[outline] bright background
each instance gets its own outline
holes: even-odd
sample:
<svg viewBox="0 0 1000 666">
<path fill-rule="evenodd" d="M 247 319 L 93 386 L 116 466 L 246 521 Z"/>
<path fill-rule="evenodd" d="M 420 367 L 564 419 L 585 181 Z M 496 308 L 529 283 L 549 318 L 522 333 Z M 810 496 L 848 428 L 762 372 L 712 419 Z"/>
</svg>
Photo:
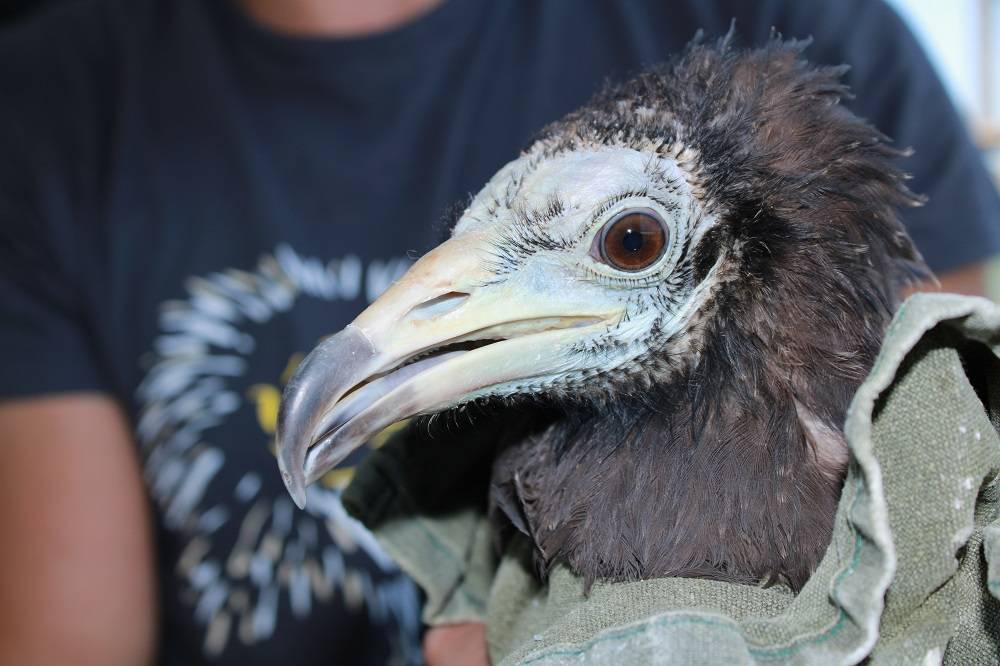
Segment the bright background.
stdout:
<svg viewBox="0 0 1000 666">
<path fill-rule="evenodd" d="M 970 121 L 974 134 L 981 146 L 990 151 L 992 166 L 1000 166 L 994 160 L 1000 147 L 1000 0 L 889 0 L 923 43 L 957 106 Z"/>
<path fill-rule="evenodd" d="M 958 109 L 968 121 L 971 132 L 984 152 L 984 156 L 1000 187 L 1000 0 L 889 0 L 920 39 L 945 83 Z M 1000 300 L 1000 258 L 990 266 L 990 294 L 996 300 Z"/>
</svg>

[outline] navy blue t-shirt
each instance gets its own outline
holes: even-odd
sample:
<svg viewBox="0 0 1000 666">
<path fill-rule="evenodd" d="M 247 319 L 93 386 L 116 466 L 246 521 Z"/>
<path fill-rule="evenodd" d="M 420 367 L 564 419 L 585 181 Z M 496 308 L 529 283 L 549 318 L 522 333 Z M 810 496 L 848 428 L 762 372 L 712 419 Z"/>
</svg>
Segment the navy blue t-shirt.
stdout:
<svg viewBox="0 0 1000 666">
<path fill-rule="evenodd" d="M 805 54 L 818 63 L 849 63 L 854 109 L 916 154 L 904 162 L 929 204 L 902 214 L 931 267 L 944 271 L 1000 252 L 1000 201 L 945 94 L 911 35 L 884 3 L 873 0 L 635 0 L 616 2 L 451 0 L 399 29 L 358 39 L 305 39 L 276 34 L 256 24 L 227 0 L 72 1 L 3 30 L 0 41 L 0 396 L 28 396 L 80 390 L 98 390 L 118 398 L 131 416 L 158 525 L 163 663 L 405 663 L 419 660 L 417 592 L 341 508 L 338 493 L 349 473 L 336 472 L 310 491 L 307 511 L 295 511 L 279 479 L 271 448 L 279 393 L 294 365 L 321 337 L 342 327 L 441 235 L 436 223 L 449 205 L 476 191 L 544 125 L 585 102 L 606 79 L 620 79 L 677 52 L 701 27 L 711 37 L 725 34 L 734 18 L 743 44 L 761 43 L 774 26 L 787 37 L 815 39 Z"/>
</svg>

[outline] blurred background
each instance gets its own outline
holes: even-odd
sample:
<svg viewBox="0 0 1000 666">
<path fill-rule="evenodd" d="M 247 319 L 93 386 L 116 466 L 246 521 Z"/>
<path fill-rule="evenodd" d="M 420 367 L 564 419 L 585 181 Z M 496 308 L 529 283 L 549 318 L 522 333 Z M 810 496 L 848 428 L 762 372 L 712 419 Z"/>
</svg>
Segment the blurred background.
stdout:
<svg viewBox="0 0 1000 666">
<path fill-rule="evenodd" d="M 904 19 L 922 43 L 960 112 L 967 120 L 971 132 L 981 150 L 995 180 L 1000 185 L 1000 0 L 887 0 Z M 70 0 L 0 0 L 0 24 L 35 11 L 40 7 Z M 1000 300 L 1000 258 L 995 258 L 989 266 L 989 295 L 995 300 Z"/>
<path fill-rule="evenodd" d="M 194 617 L 195 622 L 183 625 L 186 634 L 171 626 L 172 635 L 199 647 L 208 660 L 226 651 L 241 665 L 250 657 L 268 663 L 269 656 L 280 655 L 289 663 L 301 663 L 286 651 L 292 642 L 305 653 L 312 640 L 328 640 L 309 632 L 308 620 L 324 627 L 335 626 L 347 643 L 363 646 L 367 624 L 332 623 L 319 612 L 340 613 L 340 600 L 349 611 L 342 616 L 357 619 L 373 609 L 371 627 L 396 626 L 400 631 L 386 640 L 386 653 L 419 655 L 419 648 L 408 643 L 419 637 L 415 587 L 404 579 L 361 526 L 350 521 L 339 502 L 339 491 L 353 470 L 347 466 L 323 479 L 326 486 L 310 502 L 316 513 L 295 512 L 278 479 L 270 447 L 274 432 L 281 387 L 319 335 L 340 327 L 328 324 L 334 307 L 349 310 L 371 300 L 406 269 L 413 257 L 408 254 L 374 254 L 364 258 L 367 269 L 357 254 L 316 247 L 300 238 L 301 255 L 292 249 L 292 241 L 275 246 L 251 247 L 257 239 L 250 233 L 246 251 L 268 253 L 259 264 L 220 256 L 211 267 L 182 273 L 197 276 L 183 283 L 162 281 L 172 300 L 164 301 L 161 316 L 156 298 L 133 299 L 146 310 L 145 330 L 128 344 L 155 352 L 142 355 L 142 371 L 151 368 L 136 393 L 120 393 L 143 408 L 142 414 L 154 425 L 147 430 L 149 450 L 166 450 L 170 456 L 149 456 L 146 473 L 165 524 L 177 534 L 159 556 L 171 574 L 163 576 L 164 589 L 179 601 L 164 614 L 169 617 Z M 1000 187 L 1000 0 L 887 0 L 903 18 L 921 42 L 976 143 L 996 183 Z M 304 131 L 301 146 L 280 131 L 298 111 L 311 120 L 310 112 L 324 124 L 330 124 L 326 107 L 298 103 L 298 98 L 273 92 L 287 90 L 277 86 L 282 70 L 272 79 L 261 76 L 261 81 L 277 85 L 273 90 L 262 85 L 262 98 L 290 100 L 281 110 L 296 112 L 273 125 L 274 137 L 265 137 L 294 156 L 274 170 L 261 172 L 271 178 L 275 174 L 297 183 L 295 169 L 307 164 L 314 180 L 303 180 L 304 199 L 318 198 L 315 184 L 332 166 L 323 161 L 320 169 L 294 152 L 312 155 L 323 142 Z M 285 287 L 299 299 L 297 315 L 310 326 L 292 327 L 288 303 L 284 310 L 243 318 L 231 330 L 217 313 L 232 304 L 256 303 L 256 293 L 237 288 L 247 284 L 276 293 Z M 211 161 L 215 126 L 209 123 L 185 125 L 182 113 L 178 121 L 165 124 L 173 132 L 161 144 L 170 146 L 169 137 L 182 137 L 191 146 L 209 146 L 186 161 L 176 159 L 183 167 L 203 166 L 192 174 L 240 172 L 239 168 L 224 169 L 226 163 Z M 44 8 L 80 0 L 0 0 L 0 26 L 24 19 Z M 279 37 L 256 28 L 244 18 L 233 23 L 256 48 L 272 49 L 281 56 Z M 235 353 L 214 342 L 206 343 L 197 335 L 173 335 L 175 326 L 186 334 L 185 325 L 199 330 L 231 332 L 239 348 Z M 987 292 L 994 300 L 1000 300 L 1000 256 L 989 262 Z M 189 372 L 184 364 L 188 356 L 199 363 L 224 352 L 237 370 L 228 365 L 197 367 Z M 127 378 L 140 371 L 135 357 L 119 351 Z M 8 59 L 11 70 L 39 68 L 37 59 Z M 279 222 L 284 219 L 265 205 L 256 206 L 262 219 Z M 224 0 L 204 0 L 205 4 L 185 3 L 196 7 L 217 9 L 229 3 Z M 318 210 L 315 219 L 326 219 L 324 204 L 302 204 L 306 211 Z M 256 208 L 248 202 L 274 203 L 263 194 L 253 198 L 247 193 L 245 209 Z M 381 240 L 366 233 L 354 245 L 381 245 Z M 417 247 L 410 237 L 390 240 L 393 247 Z M 63 42 L 45 35 L 46 47 L 58 53 Z M 197 177 L 178 169 L 184 185 L 200 184 Z M 309 344 L 294 343 L 297 351 L 290 356 L 285 351 L 296 334 Z M 233 136 L 257 140 L 255 133 L 238 134 L 239 124 L 234 122 Z M 215 210 L 208 205 L 208 214 L 190 219 L 214 221 Z M 873 40 L 863 40 L 864 32 L 850 31 L 867 49 Z M 187 55 L 189 42 L 183 40 L 174 56 Z M 18 107 L 0 94 L 0 109 Z M 410 169 L 403 176 L 438 178 L 437 172 L 413 175 Z M 143 4 L 131 0 L 114 5 L 117 9 Z M 287 14 L 290 1 L 280 0 L 279 14 Z M 231 151 L 240 162 L 235 166 L 242 167 L 246 153 Z M 768 3 L 746 4 L 748 14 Z M 8 153 L 0 152 L 0 160 L 18 164 Z M 436 217 L 443 206 L 426 204 Z M 301 81 L 294 79 L 288 88 L 298 92 Z M 237 453 L 223 466 L 224 452 Z M 973 247 L 967 238 L 958 237 L 961 246 Z M 158 422 L 162 414 L 177 414 L 176 422 L 165 417 Z M 356 659 L 339 655 L 346 663 L 361 663 Z M 557 24 L 558 34 L 565 34 L 565 22 Z M 198 96 L 180 97 L 185 105 L 199 107 L 186 101 Z M 183 92 L 188 89 L 169 80 L 164 85 L 172 84 Z M 577 14 L 580 5 L 564 4 Z M 269 640 L 278 633 L 285 643 Z M 474 186 L 484 182 L 468 176 Z M 239 271 L 220 268 L 240 265 Z M 205 251 L 206 261 L 217 259 Z M 701 9 L 705 0 L 694 0 Z M 383 169 L 387 163 L 372 161 Z M 1000 226 L 1000 218 L 988 222 Z M 313 104 L 317 98 L 302 97 Z M 177 585 L 177 594 L 167 586 Z M 123 382 L 131 392 L 132 383 Z"/>
<path fill-rule="evenodd" d="M 996 181 L 1000 184 L 1000 0 L 953 0 L 947 3 L 936 0 L 889 0 L 921 41 L 959 110 L 967 120 L 971 131 Z M 1000 259 L 993 259 L 989 272 L 989 291 L 992 298 L 1000 300 Z"/>
<path fill-rule="evenodd" d="M 948 3 L 937 0 L 888 0 L 921 41 L 958 108 L 967 119 L 972 133 L 981 149 L 994 176 L 1000 184 L 1000 0 L 952 0 Z M 71 0 L 0 0 L 0 23 L 25 15 L 45 6 Z M 994 282 L 994 287 L 1000 287 L 1000 283 Z"/>
</svg>

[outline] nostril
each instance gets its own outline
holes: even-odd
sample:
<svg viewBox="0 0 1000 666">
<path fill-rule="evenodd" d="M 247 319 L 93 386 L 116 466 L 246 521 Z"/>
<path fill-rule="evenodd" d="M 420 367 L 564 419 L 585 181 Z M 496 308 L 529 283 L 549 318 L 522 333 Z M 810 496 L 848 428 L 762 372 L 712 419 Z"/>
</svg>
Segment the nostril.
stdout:
<svg viewBox="0 0 1000 666">
<path fill-rule="evenodd" d="M 447 313 L 457 308 L 469 298 L 469 294 L 461 292 L 449 292 L 428 300 L 412 309 L 407 318 L 421 320 L 434 318 Z"/>
</svg>

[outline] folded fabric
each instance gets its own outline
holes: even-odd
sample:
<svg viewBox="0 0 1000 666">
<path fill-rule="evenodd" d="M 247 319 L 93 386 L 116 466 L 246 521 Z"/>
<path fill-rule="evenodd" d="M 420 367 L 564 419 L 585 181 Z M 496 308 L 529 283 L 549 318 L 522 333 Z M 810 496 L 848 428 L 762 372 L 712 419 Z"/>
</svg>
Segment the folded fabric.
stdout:
<svg viewBox="0 0 1000 666">
<path fill-rule="evenodd" d="M 346 507 L 372 530 L 392 556 L 425 589 L 424 620 L 432 624 L 472 620 L 486 621 L 491 658 L 498 664 L 788 664 L 857 663 L 867 658 L 874 664 L 1000 663 L 1000 526 L 996 480 L 1000 458 L 1000 308 L 983 298 L 919 294 L 907 300 L 894 318 L 875 366 L 855 396 L 844 424 L 851 458 L 831 543 L 818 569 L 800 592 L 685 578 L 663 578 L 623 584 L 598 583 L 585 593 L 583 582 L 565 567 L 556 567 L 543 585 L 535 575 L 525 541 L 513 541 L 502 555 L 495 554 L 484 510 L 492 432 L 466 432 L 461 442 L 404 436 L 390 442 L 363 463 L 343 498 Z"/>
</svg>

